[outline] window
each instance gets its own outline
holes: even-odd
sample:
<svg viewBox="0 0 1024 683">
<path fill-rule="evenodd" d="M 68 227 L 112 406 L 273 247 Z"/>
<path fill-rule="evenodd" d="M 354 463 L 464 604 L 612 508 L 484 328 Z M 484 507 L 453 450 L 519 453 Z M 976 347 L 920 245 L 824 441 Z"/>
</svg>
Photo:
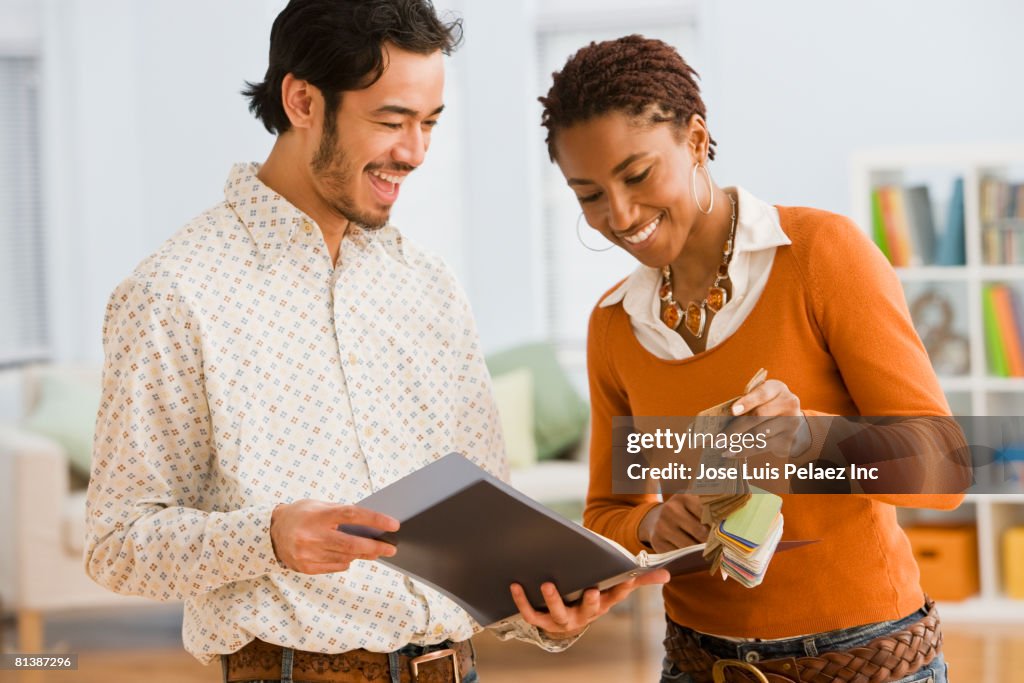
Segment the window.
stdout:
<svg viewBox="0 0 1024 683">
<path fill-rule="evenodd" d="M 589 314 L 601 294 L 632 271 L 638 263 L 631 256 L 616 247 L 601 253 L 590 251 L 579 242 L 576 231 L 580 208 L 557 167 L 548 162 L 546 152 L 541 161 L 544 259 L 547 277 L 546 298 L 549 337 L 567 352 L 579 351 L 584 347 Z M 696 55 L 697 27 L 694 17 L 675 11 L 668 14 L 662 22 L 649 11 L 638 20 L 634 13 L 610 15 L 596 26 L 590 18 L 588 28 L 580 28 L 580 23 L 567 16 L 556 22 L 542 23 L 538 31 L 539 65 L 540 69 L 538 91 L 545 93 L 550 86 L 552 72 L 560 69 L 576 50 L 592 41 L 600 41 L 634 33 L 662 40 L 676 47 L 691 65 L 699 63 Z M 580 233 L 586 244 L 595 247 L 610 246 L 603 238 L 581 221 Z"/>
<path fill-rule="evenodd" d="M 48 355 L 45 288 L 43 267 L 44 243 L 40 186 L 40 169 L 39 122 L 36 78 L 37 61 L 34 57 L 0 56 L 0 367 L 39 359 Z"/>
</svg>

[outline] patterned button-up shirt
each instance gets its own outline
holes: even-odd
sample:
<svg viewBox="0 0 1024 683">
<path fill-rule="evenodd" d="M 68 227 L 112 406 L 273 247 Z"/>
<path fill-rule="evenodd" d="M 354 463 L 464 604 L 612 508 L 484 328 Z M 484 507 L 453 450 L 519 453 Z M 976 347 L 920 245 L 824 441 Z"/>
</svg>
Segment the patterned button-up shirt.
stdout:
<svg viewBox="0 0 1024 683">
<path fill-rule="evenodd" d="M 374 231 L 349 228 L 334 266 L 318 228 L 308 217 L 258 180 L 256 164 L 235 165 L 225 187 L 225 201 L 199 216 L 138 266 L 110 297 L 104 328 L 105 367 L 87 508 L 86 568 L 93 579 L 114 591 L 185 602 L 184 644 L 204 664 L 256 638 L 307 651 L 336 652 L 359 648 L 381 651 L 469 637 L 479 628 L 463 610 L 437 592 L 376 562 L 355 561 L 346 572 L 312 576 L 290 571 L 274 557 L 268 526 L 274 505 L 308 498 L 351 504 L 449 452 L 461 452 L 498 477 L 507 477 L 502 438 L 488 375 L 467 300 L 443 261 L 414 247 L 391 226 Z M 546 641 L 520 622 L 503 634 Z"/>
</svg>

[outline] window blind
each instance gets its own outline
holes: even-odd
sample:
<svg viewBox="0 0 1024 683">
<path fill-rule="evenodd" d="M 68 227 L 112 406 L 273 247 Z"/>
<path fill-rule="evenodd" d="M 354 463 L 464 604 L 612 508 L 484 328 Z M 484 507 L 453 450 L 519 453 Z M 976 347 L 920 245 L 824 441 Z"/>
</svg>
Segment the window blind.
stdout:
<svg viewBox="0 0 1024 683">
<path fill-rule="evenodd" d="M 37 72 L 37 59 L 33 57 L 0 56 L 0 367 L 41 359 L 48 355 L 45 277 L 43 269 L 44 243 L 40 183 L 40 160 Z"/>
</svg>

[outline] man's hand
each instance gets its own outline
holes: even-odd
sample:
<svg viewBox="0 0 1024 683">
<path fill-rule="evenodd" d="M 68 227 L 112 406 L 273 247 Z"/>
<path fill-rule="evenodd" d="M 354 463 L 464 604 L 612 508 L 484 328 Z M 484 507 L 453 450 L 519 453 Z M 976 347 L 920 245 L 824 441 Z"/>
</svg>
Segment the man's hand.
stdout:
<svg viewBox="0 0 1024 683">
<path fill-rule="evenodd" d="M 660 553 L 705 542 L 708 537 L 708 528 L 701 523 L 701 503 L 698 496 L 690 494 L 673 494 L 663 503 L 648 512 L 641 524 L 639 532 L 640 540 L 650 546 L 656 553 Z"/>
<path fill-rule="evenodd" d="M 585 591 L 579 603 L 571 607 L 565 605 L 554 584 L 550 582 L 542 584 L 541 591 L 548 611 L 539 611 L 534 609 L 526 597 L 524 589 L 518 584 L 511 584 L 512 597 L 524 620 L 545 632 L 547 636 L 553 639 L 567 639 L 581 634 L 588 625 L 607 612 L 611 607 L 625 599 L 632 591 L 641 586 L 667 583 L 671 577 L 666 570 L 661 569 L 624 582 L 604 591 L 599 591 L 593 588 Z"/>
<path fill-rule="evenodd" d="M 380 557 L 392 557 L 397 550 L 393 545 L 379 541 L 350 535 L 338 530 L 340 524 L 354 524 L 393 532 L 399 529 L 398 521 L 388 516 L 355 506 L 336 504 L 313 500 L 301 500 L 291 504 L 280 504 L 273 510 L 270 529 L 272 543 L 277 558 L 292 570 L 308 574 L 321 574 L 345 571 L 354 559 L 374 560 Z"/>
</svg>

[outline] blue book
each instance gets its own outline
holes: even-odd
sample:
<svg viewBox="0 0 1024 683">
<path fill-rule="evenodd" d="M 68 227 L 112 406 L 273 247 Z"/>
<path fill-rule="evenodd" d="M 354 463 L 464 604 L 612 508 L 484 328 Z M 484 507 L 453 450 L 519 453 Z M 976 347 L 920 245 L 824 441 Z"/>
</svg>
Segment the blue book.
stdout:
<svg viewBox="0 0 1024 683">
<path fill-rule="evenodd" d="M 936 245 L 935 265 L 952 266 L 965 265 L 964 222 L 964 183 L 963 178 L 955 178 L 953 190 L 949 205 L 948 217 L 945 230 L 941 238 Z"/>
</svg>

